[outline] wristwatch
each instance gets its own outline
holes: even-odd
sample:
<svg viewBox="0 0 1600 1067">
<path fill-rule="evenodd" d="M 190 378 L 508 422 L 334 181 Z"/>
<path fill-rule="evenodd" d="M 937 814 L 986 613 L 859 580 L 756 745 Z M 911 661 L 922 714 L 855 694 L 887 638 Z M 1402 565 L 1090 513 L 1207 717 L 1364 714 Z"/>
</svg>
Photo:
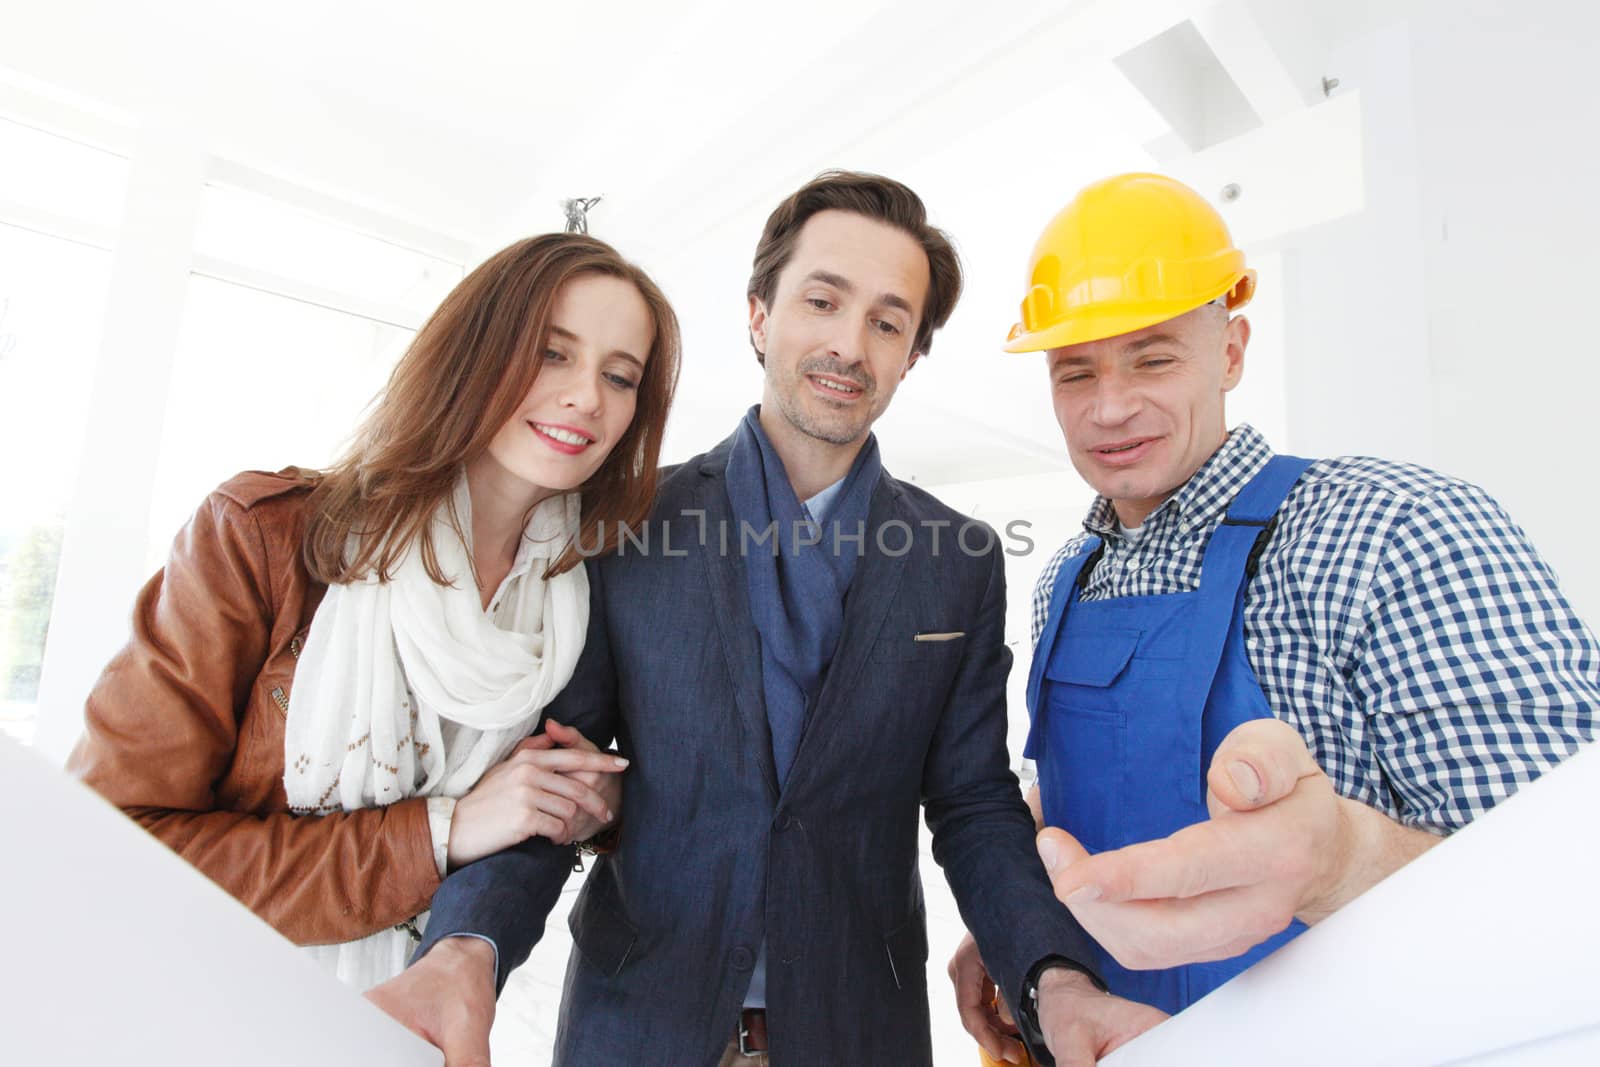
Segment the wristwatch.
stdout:
<svg viewBox="0 0 1600 1067">
<path fill-rule="evenodd" d="M 619 817 L 612 825 L 586 840 L 573 842 L 574 854 L 574 872 L 582 872 L 585 857 L 603 855 L 615 851 L 620 837 L 622 821 Z"/>
<path fill-rule="evenodd" d="M 1109 987 L 1094 971 L 1082 964 L 1060 955 L 1052 955 L 1043 958 L 1030 969 L 1023 983 L 1021 1001 L 1016 1010 L 1017 1025 L 1025 1044 L 1037 1067 L 1055 1067 L 1055 1060 L 1045 1043 L 1038 1015 L 1039 983 L 1045 971 L 1059 967 L 1074 970 L 1087 976 L 1095 986 L 1103 992 L 1109 994 Z"/>
</svg>

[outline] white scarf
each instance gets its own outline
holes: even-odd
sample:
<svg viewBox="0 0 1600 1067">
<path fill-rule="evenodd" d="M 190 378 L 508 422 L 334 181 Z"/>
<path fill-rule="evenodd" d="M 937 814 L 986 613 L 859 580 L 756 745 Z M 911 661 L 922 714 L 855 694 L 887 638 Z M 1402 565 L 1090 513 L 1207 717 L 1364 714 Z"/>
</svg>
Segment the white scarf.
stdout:
<svg viewBox="0 0 1600 1067">
<path fill-rule="evenodd" d="M 542 709 L 570 680 L 585 640 L 589 607 L 587 573 L 581 565 L 547 581 L 540 578 L 547 562 L 563 553 L 577 535 L 580 510 L 578 493 L 548 497 L 531 514 L 507 589 L 511 602 L 501 605 L 494 618 L 483 610 L 467 546 L 452 528 L 444 505 L 434 516 L 434 543 L 439 569 L 453 584 L 444 586 L 430 579 L 415 543 L 384 583 L 372 575 L 361 581 L 331 585 L 316 612 L 295 672 L 285 731 L 285 785 L 291 810 L 306 815 L 384 806 L 409 797 L 461 797 L 532 730 Z M 356 941 L 306 949 L 343 980 L 363 990 L 401 972 L 414 942 L 407 931 L 388 928 Z M 465 532 L 471 529 L 470 503 L 464 474 L 454 492 L 455 511 Z"/>
</svg>

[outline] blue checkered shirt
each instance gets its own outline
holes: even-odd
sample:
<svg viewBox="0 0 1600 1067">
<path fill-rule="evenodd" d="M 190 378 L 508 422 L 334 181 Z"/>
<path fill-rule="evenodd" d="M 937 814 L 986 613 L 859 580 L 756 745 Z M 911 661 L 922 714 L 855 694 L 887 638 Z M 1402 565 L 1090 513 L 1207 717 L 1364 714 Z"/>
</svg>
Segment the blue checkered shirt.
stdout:
<svg viewBox="0 0 1600 1067">
<path fill-rule="evenodd" d="M 1247 655 L 1274 715 L 1297 728 L 1339 792 L 1408 824 L 1444 834 L 1459 828 L 1594 738 L 1600 699 L 1600 647 L 1560 591 L 1554 574 L 1498 504 L 1479 488 L 1420 467 L 1363 457 L 1316 461 L 1290 493 L 1243 602 Z M 1085 601 L 1196 590 L 1205 546 L 1232 499 L 1273 455 L 1263 436 L 1246 424 L 1177 492 L 1148 517 L 1136 542 L 1121 535 L 1110 501 L 1098 498 L 1085 521 L 1086 531 L 1058 550 L 1039 578 L 1033 600 L 1033 640 L 1036 647 L 1058 570 L 1094 534 L 1106 547 L 1081 596 Z"/>
</svg>

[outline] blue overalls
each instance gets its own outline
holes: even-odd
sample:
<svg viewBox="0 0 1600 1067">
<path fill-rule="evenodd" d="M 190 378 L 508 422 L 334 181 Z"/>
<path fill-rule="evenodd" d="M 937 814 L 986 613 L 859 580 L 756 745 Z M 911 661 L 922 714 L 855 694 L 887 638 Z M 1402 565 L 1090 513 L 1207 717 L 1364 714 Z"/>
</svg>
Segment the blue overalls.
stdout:
<svg viewBox="0 0 1600 1067">
<path fill-rule="evenodd" d="M 1200 587 L 1192 592 L 1080 601 L 1080 576 L 1101 545 L 1096 537 L 1060 568 L 1031 668 L 1027 694 L 1032 722 L 1025 754 L 1037 763 L 1045 824 L 1066 829 L 1092 853 L 1161 838 L 1206 819 L 1206 775 L 1217 746 L 1236 725 L 1273 715 L 1246 655 L 1241 608 L 1253 549 L 1310 460 L 1277 455 L 1236 495 L 1205 549 Z M 1153 971 L 1128 971 L 1097 946 L 1097 963 L 1112 992 L 1175 1014 L 1303 931 L 1297 922 L 1247 953 L 1228 960 Z"/>
</svg>

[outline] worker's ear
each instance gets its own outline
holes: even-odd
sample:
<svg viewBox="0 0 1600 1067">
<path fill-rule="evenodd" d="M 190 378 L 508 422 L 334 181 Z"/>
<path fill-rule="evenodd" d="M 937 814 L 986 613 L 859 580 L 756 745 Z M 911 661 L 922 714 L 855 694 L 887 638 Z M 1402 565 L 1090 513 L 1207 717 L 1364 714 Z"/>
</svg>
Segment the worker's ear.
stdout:
<svg viewBox="0 0 1600 1067">
<path fill-rule="evenodd" d="M 1225 370 L 1223 382 L 1223 391 L 1230 391 L 1237 386 L 1243 375 L 1246 349 L 1251 335 L 1251 327 L 1248 319 L 1242 315 L 1235 315 L 1226 324 L 1222 343 L 1225 362 Z"/>
</svg>

